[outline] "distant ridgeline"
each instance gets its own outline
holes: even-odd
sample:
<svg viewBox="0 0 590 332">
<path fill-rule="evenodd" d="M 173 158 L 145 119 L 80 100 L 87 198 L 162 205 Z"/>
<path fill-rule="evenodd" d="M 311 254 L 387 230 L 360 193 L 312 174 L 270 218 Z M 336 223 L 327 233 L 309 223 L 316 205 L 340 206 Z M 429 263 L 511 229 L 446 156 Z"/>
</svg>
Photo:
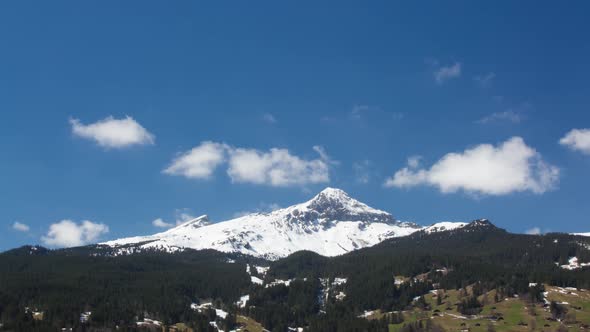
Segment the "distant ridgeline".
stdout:
<svg viewBox="0 0 590 332">
<path fill-rule="evenodd" d="M 539 308 L 534 323 L 554 330 L 563 326 L 582 326 L 590 323 L 590 302 L 576 306 L 557 301 L 563 297 L 577 289 L 590 289 L 590 243 L 590 238 L 565 234 L 525 235 L 508 233 L 483 219 L 457 229 L 437 232 L 419 231 L 408 236 L 392 238 L 373 246 L 330 258 L 307 251 L 300 251 L 281 259 L 270 261 L 246 255 L 222 253 L 214 250 L 186 250 L 174 253 L 146 250 L 136 253 L 114 256 L 109 253 L 112 248 L 99 245 L 57 250 L 26 246 L 0 254 L 0 330 L 17 331 L 60 331 L 64 328 L 76 331 L 144 330 L 213 331 L 222 330 L 283 331 L 302 329 L 306 331 L 435 331 L 452 330 L 454 322 L 487 331 L 508 324 L 531 325 L 534 321 L 513 322 L 502 316 L 502 304 L 507 301 L 527 301 L 526 308 Z M 554 287 L 554 295 L 544 287 Z M 580 290 L 579 298 L 588 295 Z"/>
</svg>

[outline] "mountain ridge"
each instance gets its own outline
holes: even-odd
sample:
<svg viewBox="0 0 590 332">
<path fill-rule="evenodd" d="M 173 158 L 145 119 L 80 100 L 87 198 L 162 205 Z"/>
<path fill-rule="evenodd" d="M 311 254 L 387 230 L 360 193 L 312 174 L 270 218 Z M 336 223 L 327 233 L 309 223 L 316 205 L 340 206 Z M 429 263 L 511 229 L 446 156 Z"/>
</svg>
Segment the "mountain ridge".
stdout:
<svg viewBox="0 0 590 332">
<path fill-rule="evenodd" d="M 466 288 L 501 293 L 495 301 L 488 295 L 487 305 L 497 307 L 499 312 L 505 312 L 502 304 L 522 299 L 531 306 L 529 294 L 540 294 L 539 306 L 547 303 L 540 287 L 547 285 L 566 291 L 590 287 L 590 239 L 564 233 L 533 235 L 508 233 L 485 219 L 477 219 L 461 227 L 449 228 L 447 222 L 406 236 L 387 239 L 378 244 L 334 257 L 324 257 L 312 251 L 299 251 L 275 261 L 213 250 L 187 250 L 171 253 L 154 250 L 139 251 L 137 255 L 120 255 L 112 258 L 108 248 L 93 246 L 51 250 L 28 246 L 0 254 L 0 293 L 6 294 L 2 304 L 24 313 L 26 304 L 35 311 L 49 313 L 47 321 L 39 322 L 29 319 L 30 324 L 62 324 L 73 317 L 73 323 L 77 324 L 80 313 L 92 312 L 92 320 L 84 324 L 136 327 L 145 323 L 141 315 L 160 322 L 192 322 L 201 319 L 205 328 L 215 321 L 220 324 L 227 314 L 239 314 L 253 319 L 269 330 L 286 331 L 286 326 L 305 327 L 305 331 L 327 331 L 322 326 L 333 326 L 345 316 L 367 324 L 367 312 L 409 311 L 420 308 L 433 320 L 443 319 L 432 311 L 452 314 L 457 326 L 461 323 L 472 324 L 477 319 L 484 323 L 495 319 L 483 314 L 478 318 L 461 318 L 461 300 L 442 297 L 443 303 L 430 300 L 432 308 L 420 307 L 422 301 L 416 299 L 431 297 L 436 294 L 455 294 Z M 187 309 L 215 303 L 215 315 L 222 311 L 223 317 L 191 315 L 198 313 Z M 21 324 L 17 315 L 11 315 L 6 324 Z M 576 307 L 578 303 L 571 302 L 570 310 L 582 314 Z M 409 325 L 414 314 L 403 317 Z M 537 310 L 541 315 L 550 316 L 545 310 Z M 557 327 L 559 321 L 545 321 Z M 288 301 L 294 298 L 300 299 L 295 303 Z"/>
<path fill-rule="evenodd" d="M 129 237 L 100 243 L 124 254 L 146 249 L 172 252 L 187 249 L 213 249 L 228 253 L 239 253 L 267 259 L 275 260 L 301 250 L 309 250 L 324 256 L 338 256 L 362 248 L 374 245 L 390 238 L 406 236 L 421 230 L 435 232 L 464 227 L 467 223 L 444 222 L 425 227 L 409 222 L 401 222 L 388 212 L 374 208 L 349 196 L 346 192 L 340 189 L 327 187 L 308 201 L 265 213 L 255 213 L 216 223 L 211 223 L 206 215 L 188 221 L 166 231 L 146 236 Z"/>
</svg>

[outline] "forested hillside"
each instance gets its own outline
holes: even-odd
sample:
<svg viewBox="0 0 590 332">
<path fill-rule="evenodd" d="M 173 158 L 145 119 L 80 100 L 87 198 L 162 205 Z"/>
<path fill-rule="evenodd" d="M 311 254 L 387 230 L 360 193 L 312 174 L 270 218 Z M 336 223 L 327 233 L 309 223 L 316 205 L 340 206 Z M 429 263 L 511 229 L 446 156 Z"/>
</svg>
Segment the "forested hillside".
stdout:
<svg viewBox="0 0 590 332">
<path fill-rule="evenodd" d="M 374 246 L 331 258 L 304 251 L 274 262 L 252 257 L 225 254 L 210 250 L 169 253 L 148 251 L 116 256 L 100 245 L 60 250 L 49 250 L 38 247 L 24 247 L 0 254 L 0 310 L 2 329 L 11 331 L 36 330 L 108 330 L 167 329 L 207 331 L 260 327 L 273 331 L 285 331 L 289 328 L 303 328 L 309 331 L 386 331 L 393 328 L 414 330 L 443 330 L 450 323 L 433 319 L 416 319 L 416 310 L 434 315 L 434 310 L 454 310 L 455 314 L 476 317 L 504 299 L 517 297 L 549 307 L 544 287 L 572 287 L 576 289 L 590 289 L 590 269 L 574 262 L 590 262 L 590 240 L 586 237 L 555 233 L 541 236 L 511 234 L 482 219 L 460 229 L 443 232 L 418 232 L 409 236 L 391 239 Z M 590 310 L 589 304 L 579 306 L 582 313 Z M 561 326 L 557 321 L 548 324 L 552 329 Z M 557 301 L 550 313 L 560 311 Z M 442 293 L 452 297 L 453 301 L 444 300 Z M 580 319 L 579 324 L 590 324 Z M 431 294 L 441 294 L 437 299 Z"/>
</svg>

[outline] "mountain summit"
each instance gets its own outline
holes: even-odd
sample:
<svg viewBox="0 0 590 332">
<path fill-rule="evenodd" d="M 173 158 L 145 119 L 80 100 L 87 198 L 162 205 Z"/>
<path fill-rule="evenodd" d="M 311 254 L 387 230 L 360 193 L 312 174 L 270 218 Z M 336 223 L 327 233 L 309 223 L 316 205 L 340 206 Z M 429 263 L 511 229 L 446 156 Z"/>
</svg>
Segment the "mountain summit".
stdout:
<svg viewBox="0 0 590 332">
<path fill-rule="evenodd" d="M 106 242 L 102 244 L 111 247 L 117 252 L 123 253 L 146 249 L 153 249 L 169 251 L 177 251 L 185 248 L 200 249 L 213 249 L 224 252 L 240 253 L 268 259 L 277 259 L 301 250 L 309 250 L 325 256 L 336 256 L 361 248 L 374 245 L 386 239 L 409 235 L 424 228 L 412 223 L 403 223 L 396 220 L 390 213 L 373 208 L 351 197 L 342 190 L 334 188 L 326 188 L 308 201 L 267 213 L 255 213 L 226 221 L 211 224 L 205 215 L 179 225 L 166 231 L 149 236 L 142 236 L 127 238 Z M 447 223 L 443 226 L 438 224 L 431 226 L 430 231 L 438 231 L 464 227 L 464 223 Z"/>
<path fill-rule="evenodd" d="M 386 212 L 372 208 L 361 202 L 350 197 L 347 193 L 340 189 L 332 188 L 328 187 L 322 191 L 309 201 L 300 205 L 295 206 L 304 208 L 301 219 L 304 220 L 315 220 L 319 219 L 332 221 L 345 220 L 356 220 L 368 222 L 377 222 L 392 223 L 395 221 L 392 215 Z"/>
</svg>

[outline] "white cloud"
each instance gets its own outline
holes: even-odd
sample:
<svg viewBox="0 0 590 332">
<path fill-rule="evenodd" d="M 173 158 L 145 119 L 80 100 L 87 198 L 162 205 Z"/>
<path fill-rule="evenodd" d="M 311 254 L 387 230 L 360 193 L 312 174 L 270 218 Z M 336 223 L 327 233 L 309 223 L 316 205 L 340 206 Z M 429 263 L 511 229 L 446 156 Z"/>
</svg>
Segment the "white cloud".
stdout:
<svg viewBox="0 0 590 332">
<path fill-rule="evenodd" d="M 483 87 L 487 87 L 491 84 L 495 77 L 496 76 L 495 73 L 491 72 L 490 73 L 483 75 L 477 76 L 473 79 L 477 82 Z"/>
<path fill-rule="evenodd" d="M 262 116 L 262 120 L 270 124 L 274 124 L 277 123 L 277 120 L 273 114 L 269 113 L 264 113 Z"/>
<path fill-rule="evenodd" d="M 190 209 L 184 208 L 182 209 L 176 209 L 175 214 L 176 221 L 176 225 L 179 225 L 185 222 L 196 218 L 196 216 L 191 213 Z"/>
<path fill-rule="evenodd" d="M 332 159 L 326 151 L 326 149 L 322 146 L 317 145 L 312 147 L 313 150 L 319 155 L 321 160 L 328 164 L 335 165 L 339 165 L 340 163 L 339 161 L 335 160 Z"/>
<path fill-rule="evenodd" d="M 411 168 L 407 167 L 397 171 L 394 176 L 387 179 L 384 184 L 387 187 L 400 187 L 398 188 L 411 187 L 416 186 L 423 183 L 427 181 L 427 175 L 426 171 L 422 170 L 418 172 L 414 172 Z"/>
<path fill-rule="evenodd" d="M 559 143 L 564 146 L 576 151 L 579 151 L 586 154 L 590 154 L 590 129 L 573 129 L 567 133 L 564 137 L 560 139 Z"/>
<path fill-rule="evenodd" d="M 64 220 L 50 225 L 49 231 L 41 239 L 43 243 L 49 246 L 60 247 L 68 247 L 81 246 L 86 244 L 93 243 L 101 236 L 109 232 L 109 228 L 107 225 L 100 223 L 96 223 L 86 220 L 78 224 L 71 220 Z"/>
<path fill-rule="evenodd" d="M 211 177 L 216 168 L 222 164 L 225 160 L 228 146 L 222 143 L 217 143 L 208 141 L 204 141 L 198 146 L 184 153 L 172 161 L 171 165 L 166 168 L 163 172 L 170 175 L 179 175 L 194 179 L 206 179 Z"/>
<path fill-rule="evenodd" d="M 267 152 L 251 149 L 237 148 L 230 151 L 228 174 L 234 183 L 246 183 L 261 184 L 280 187 L 289 186 L 322 183 L 329 182 L 329 161 L 323 159 L 322 153 L 320 153 L 320 159 L 306 160 L 293 155 L 286 149 L 272 148 Z M 318 152 L 324 150 L 314 149 Z"/>
<path fill-rule="evenodd" d="M 158 218 L 152 221 L 152 226 L 160 228 L 171 228 L 179 225 L 185 222 L 197 218 L 190 213 L 190 209 L 183 208 L 185 209 L 175 209 L 175 219 L 176 219 L 174 223 L 170 222 L 166 222 L 163 218 Z"/>
<path fill-rule="evenodd" d="M 434 73 L 434 77 L 436 82 L 440 84 L 450 79 L 459 77 L 461 74 L 462 69 L 461 68 L 461 63 L 457 62 L 452 65 L 447 66 L 443 66 L 437 69 Z"/>
<path fill-rule="evenodd" d="M 522 121 L 523 117 L 521 113 L 513 110 L 508 110 L 506 111 L 493 113 L 477 121 L 477 123 L 484 124 L 495 122 L 506 121 L 514 123 L 518 123 Z"/>
<path fill-rule="evenodd" d="M 416 155 L 408 158 L 407 163 L 410 168 L 416 168 L 420 165 L 422 157 L 417 155 Z"/>
<path fill-rule="evenodd" d="M 110 116 L 93 124 L 83 125 L 80 120 L 72 118 L 69 121 L 72 127 L 73 134 L 80 137 L 93 140 L 98 144 L 106 148 L 122 148 L 134 145 L 141 145 L 154 144 L 155 140 L 154 135 L 149 132 L 132 118 L 128 116 L 121 119 L 116 119 Z"/>
<path fill-rule="evenodd" d="M 487 124 L 503 122 L 519 123 L 526 119 L 527 113 L 531 110 L 532 106 L 529 102 L 523 102 L 508 109 L 504 111 L 500 112 L 496 112 L 488 115 L 476 121 L 476 123 L 481 124 Z"/>
<path fill-rule="evenodd" d="M 159 228 L 170 228 L 176 225 L 174 224 L 165 222 L 163 219 L 159 218 L 156 219 L 152 221 L 152 225 Z"/>
<path fill-rule="evenodd" d="M 461 153 L 449 153 L 439 160 L 429 169 L 418 169 L 417 165 L 410 165 L 396 172 L 393 177 L 387 179 L 384 185 L 388 187 L 396 187 L 400 188 L 427 185 L 438 187 L 442 193 L 453 193 L 461 190 L 474 194 L 502 195 L 514 192 L 530 191 L 538 195 L 554 188 L 559 178 L 559 169 L 544 162 L 538 152 L 526 145 L 521 137 L 513 137 L 496 147 L 489 144 L 483 144 L 467 149 Z"/>
<path fill-rule="evenodd" d="M 313 148 L 321 157 L 317 159 L 306 160 L 292 154 L 286 149 L 272 148 L 268 151 L 261 151 L 256 149 L 242 148 L 235 148 L 223 143 L 205 142 L 176 158 L 163 172 L 172 175 L 179 175 L 194 179 L 211 178 L 215 169 L 227 162 L 227 174 L 234 183 L 249 183 L 276 186 L 290 186 L 329 182 L 329 165 L 338 163 L 332 160 L 321 146 L 314 146 Z"/>
<path fill-rule="evenodd" d="M 533 227 L 533 228 L 526 230 L 525 233 L 529 235 L 540 235 L 542 233 L 540 228 L 538 227 Z"/>
<path fill-rule="evenodd" d="M 22 232 L 28 232 L 30 229 L 31 228 L 27 225 L 23 223 L 16 221 L 15 221 L 12 226 L 13 230 L 19 231 Z"/>
</svg>

